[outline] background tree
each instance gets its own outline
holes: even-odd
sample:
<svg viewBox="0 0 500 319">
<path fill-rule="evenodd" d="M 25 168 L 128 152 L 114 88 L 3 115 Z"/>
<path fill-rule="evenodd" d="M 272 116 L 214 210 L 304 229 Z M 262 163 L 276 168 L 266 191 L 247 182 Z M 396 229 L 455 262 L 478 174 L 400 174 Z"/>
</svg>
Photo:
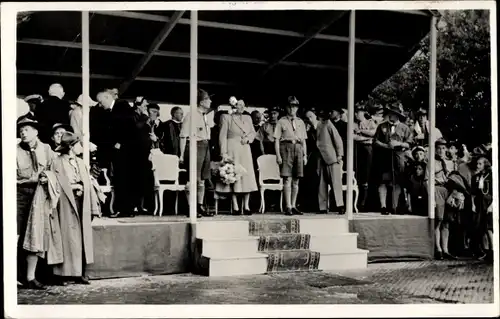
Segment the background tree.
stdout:
<svg viewBox="0 0 500 319">
<path fill-rule="evenodd" d="M 461 11 L 442 11 L 439 19 L 437 37 L 437 62 L 438 67 L 437 82 L 437 115 L 436 124 L 448 140 L 458 140 L 472 147 L 482 143 L 491 142 L 491 99 L 490 38 L 489 10 L 473 10 Z M 420 107 L 428 108 L 429 73 L 429 35 L 420 43 L 420 49 L 415 56 L 396 73 L 376 88 L 368 97 L 367 103 L 380 103 L 384 105 L 398 101 L 411 113 Z"/>
</svg>

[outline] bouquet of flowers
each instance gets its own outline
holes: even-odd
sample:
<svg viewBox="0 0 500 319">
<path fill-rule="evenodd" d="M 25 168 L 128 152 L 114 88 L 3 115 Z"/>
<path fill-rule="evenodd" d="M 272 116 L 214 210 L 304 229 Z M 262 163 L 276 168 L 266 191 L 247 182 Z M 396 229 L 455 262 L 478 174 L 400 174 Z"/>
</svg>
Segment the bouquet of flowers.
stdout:
<svg viewBox="0 0 500 319">
<path fill-rule="evenodd" d="M 240 179 L 242 175 L 246 173 L 246 170 L 240 165 L 236 165 L 232 159 L 223 159 L 219 164 L 215 171 L 215 174 L 219 181 L 224 184 L 229 185 L 233 184 Z"/>
</svg>

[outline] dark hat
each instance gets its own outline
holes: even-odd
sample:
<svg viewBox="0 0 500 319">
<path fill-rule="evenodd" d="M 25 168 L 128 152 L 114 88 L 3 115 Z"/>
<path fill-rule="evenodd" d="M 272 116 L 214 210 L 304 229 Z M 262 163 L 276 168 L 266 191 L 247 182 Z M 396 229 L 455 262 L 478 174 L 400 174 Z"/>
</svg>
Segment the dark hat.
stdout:
<svg viewBox="0 0 500 319">
<path fill-rule="evenodd" d="M 60 145 L 55 149 L 56 152 L 67 149 L 80 141 L 79 137 L 75 134 L 71 132 L 65 132 L 62 137 Z"/>
<path fill-rule="evenodd" d="M 299 102 L 297 98 L 294 96 L 289 96 L 288 99 L 288 105 L 292 105 L 299 106 Z"/>
<path fill-rule="evenodd" d="M 491 145 L 483 144 L 482 144 L 479 146 L 474 148 L 471 154 L 473 157 L 477 159 L 481 157 L 484 157 L 491 161 L 492 157 L 492 152 Z"/>
<path fill-rule="evenodd" d="M 425 153 L 426 151 L 424 147 L 420 146 L 417 146 L 413 148 L 411 152 L 413 158 L 417 157 L 414 155 L 419 151 L 423 151 Z"/>
<path fill-rule="evenodd" d="M 423 108 L 419 108 L 416 113 L 418 117 L 418 115 L 427 115 L 428 113 L 427 109 Z"/>
<path fill-rule="evenodd" d="M 369 113 L 373 115 L 374 114 L 384 109 L 384 107 L 380 104 L 376 103 L 372 105 L 369 108 Z"/>
<path fill-rule="evenodd" d="M 198 89 L 197 99 L 198 103 L 204 100 L 209 99 L 214 95 L 209 95 L 208 92 L 202 89 Z"/>
<path fill-rule="evenodd" d="M 443 146 L 448 146 L 448 142 L 445 139 L 441 138 L 437 140 L 436 139 L 435 146 L 436 146 L 445 145 Z"/>
<path fill-rule="evenodd" d="M 392 113 L 397 115 L 401 118 L 406 119 L 406 115 L 404 111 L 403 107 L 401 103 L 393 103 L 393 104 L 385 108 L 385 113 Z"/>
<path fill-rule="evenodd" d="M 143 96 L 139 96 L 135 98 L 134 105 L 136 106 L 141 105 L 146 98 Z"/>
<path fill-rule="evenodd" d="M 43 98 L 42 96 L 37 94 L 32 94 L 34 95 L 30 95 L 26 97 L 25 97 L 24 101 L 27 103 L 31 103 L 40 104 L 43 102 Z"/>
<path fill-rule="evenodd" d="M 365 106 L 361 104 L 357 104 L 356 106 L 355 104 L 355 112 L 361 111 L 365 111 L 366 112 L 367 110 Z"/>
<path fill-rule="evenodd" d="M 59 123 L 57 123 L 53 125 L 52 129 L 52 133 L 53 133 L 59 128 L 63 128 L 68 132 L 74 132 L 74 130 L 72 126 L 65 124 Z"/>
<path fill-rule="evenodd" d="M 151 103 L 147 105 L 148 110 L 149 109 L 153 109 L 160 110 L 160 108 L 158 104 L 154 103 Z"/>
<path fill-rule="evenodd" d="M 30 126 L 38 130 L 40 125 L 38 121 L 32 120 L 28 118 L 24 118 L 17 122 L 17 130 L 19 131 L 22 127 L 26 126 Z"/>
<path fill-rule="evenodd" d="M 272 112 L 276 112 L 280 113 L 281 111 L 282 110 L 278 107 L 276 106 L 272 106 L 274 107 L 267 108 L 264 113 L 271 114 Z"/>
<path fill-rule="evenodd" d="M 340 105 L 336 104 L 338 105 L 334 105 L 331 109 L 333 111 L 337 111 L 341 113 L 344 113 L 345 112 L 345 108 L 344 108 Z"/>
</svg>

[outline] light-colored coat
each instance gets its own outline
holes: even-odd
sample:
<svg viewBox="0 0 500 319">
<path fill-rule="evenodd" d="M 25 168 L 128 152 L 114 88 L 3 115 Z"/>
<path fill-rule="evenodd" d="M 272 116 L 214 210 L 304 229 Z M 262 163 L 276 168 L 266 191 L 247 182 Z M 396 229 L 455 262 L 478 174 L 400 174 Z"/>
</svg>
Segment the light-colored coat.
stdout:
<svg viewBox="0 0 500 319">
<path fill-rule="evenodd" d="M 317 140 L 316 144 L 323 160 L 327 165 L 331 165 L 338 162 L 338 156 L 344 156 L 344 148 L 342 140 L 340 135 L 334 125 L 329 121 L 320 121 L 317 126 L 316 131 L 317 136 Z"/>
<path fill-rule="evenodd" d="M 63 253 L 64 259 L 63 263 L 54 267 L 54 274 L 61 276 L 71 276 L 73 277 L 82 276 L 83 268 L 83 264 L 92 264 L 94 260 L 91 220 L 92 216 L 100 216 L 100 212 L 97 195 L 91 182 L 89 173 L 82 159 L 76 158 L 83 185 L 83 189 L 84 197 L 81 211 L 78 211 L 77 206 L 70 183 L 65 174 L 63 163 L 63 156 L 59 156 L 54 160 L 53 169 L 61 187 L 61 191 L 58 210 L 63 244 Z"/>
</svg>

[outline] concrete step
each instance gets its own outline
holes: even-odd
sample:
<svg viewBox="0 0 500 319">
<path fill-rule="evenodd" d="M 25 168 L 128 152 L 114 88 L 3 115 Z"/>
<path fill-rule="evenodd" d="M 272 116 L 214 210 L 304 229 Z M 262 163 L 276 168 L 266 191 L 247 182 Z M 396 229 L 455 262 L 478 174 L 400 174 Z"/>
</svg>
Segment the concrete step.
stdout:
<svg viewBox="0 0 500 319">
<path fill-rule="evenodd" d="M 201 238 L 198 240 L 202 240 L 202 252 L 203 256 L 209 257 L 214 256 L 229 256 L 237 256 L 243 252 L 248 253 L 254 253 L 258 251 L 259 236 L 246 236 L 248 237 L 230 238 Z"/>
<path fill-rule="evenodd" d="M 351 252 L 357 250 L 357 241 L 358 233 L 339 233 L 341 234 L 323 235 L 317 235 L 311 236 L 309 248 L 310 250 L 322 252 L 327 253 L 338 253 Z"/>
<path fill-rule="evenodd" d="M 328 217 L 322 218 L 300 218 L 300 233 L 309 234 L 312 236 L 319 235 L 327 235 L 347 233 L 349 232 L 349 223 L 346 217 L 342 216 L 343 217 L 329 218 Z"/>
<path fill-rule="evenodd" d="M 196 223 L 195 233 L 196 237 L 201 239 L 206 238 L 244 238 L 249 236 L 249 222 L 246 220 L 222 221 L 220 220 L 212 220 L 204 221 L 206 220 Z"/>
<path fill-rule="evenodd" d="M 368 250 L 357 249 L 350 252 L 340 253 L 335 253 L 321 252 L 320 260 L 318 269 L 322 270 L 344 270 L 363 269 L 367 269 L 367 264 Z"/>
<path fill-rule="evenodd" d="M 268 256 L 267 254 L 255 253 L 254 254 L 248 253 L 240 253 L 240 256 L 202 256 L 205 260 L 204 264 L 208 267 L 208 271 L 204 272 L 211 277 L 232 276 L 264 274 L 267 270 L 267 262 Z"/>
</svg>

